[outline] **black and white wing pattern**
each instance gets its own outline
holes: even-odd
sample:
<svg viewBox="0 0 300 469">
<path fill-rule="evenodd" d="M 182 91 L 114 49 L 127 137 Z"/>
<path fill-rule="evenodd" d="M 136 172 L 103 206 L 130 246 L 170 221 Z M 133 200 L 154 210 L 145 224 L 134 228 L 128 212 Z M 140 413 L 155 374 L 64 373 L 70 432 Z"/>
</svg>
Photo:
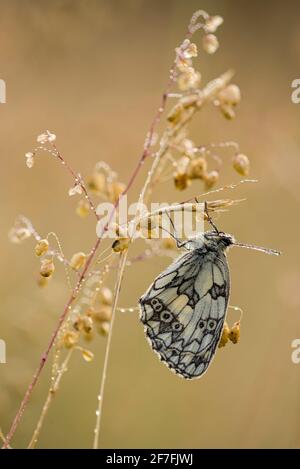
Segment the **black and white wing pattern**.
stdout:
<svg viewBox="0 0 300 469">
<path fill-rule="evenodd" d="M 215 251 L 195 249 L 181 256 L 163 272 L 158 276 L 145 294 L 140 298 L 140 318 L 144 325 L 146 334 L 154 351 L 158 353 L 162 361 L 172 370 L 187 379 L 197 378 L 204 374 L 212 360 L 219 342 L 223 328 L 229 296 L 230 282 L 229 270 L 225 253 L 219 249 Z"/>
</svg>

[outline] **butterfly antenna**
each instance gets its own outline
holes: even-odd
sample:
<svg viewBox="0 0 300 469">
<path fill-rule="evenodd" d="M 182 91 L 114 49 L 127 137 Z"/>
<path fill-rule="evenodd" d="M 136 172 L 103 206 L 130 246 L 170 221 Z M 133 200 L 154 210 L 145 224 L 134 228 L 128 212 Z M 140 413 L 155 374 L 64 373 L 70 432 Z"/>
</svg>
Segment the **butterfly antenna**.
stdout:
<svg viewBox="0 0 300 469">
<path fill-rule="evenodd" d="M 235 246 L 250 249 L 266 253 L 266 254 L 279 256 L 281 253 L 281 252 L 276 250 L 267 248 L 261 247 L 255 245 L 239 243 L 236 242 L 232 245 Z"/>
<path fill-rule="evenodd" d="M 219 231 L 218 229 L 212 220 L 211 216 L 209 214 L 208 210 L 208 206 L 207 201 L 204 201 L 204 213 L 206 214 L 207 220 L 212 227 L 216 233 L 219 233 Z M 198 203 L 197 198 L 195 198 L 195 199 Z"/>
<path fill-rule="evenodd" d="M 186 241 L 180 241 L 180 240 L 177 236 L 176 229 L 172 219 L 171 218 L 169 213 L 167 212 L 165 212 L 168 217 L 175 234 L 175 235 L 173 234 L 165 228 L 160 225 L 159 227 L 163 230 L 167 232 L 176 242 L 178 248 L 179 248 L 183 247 L 186 243 Z"/>
</svg>

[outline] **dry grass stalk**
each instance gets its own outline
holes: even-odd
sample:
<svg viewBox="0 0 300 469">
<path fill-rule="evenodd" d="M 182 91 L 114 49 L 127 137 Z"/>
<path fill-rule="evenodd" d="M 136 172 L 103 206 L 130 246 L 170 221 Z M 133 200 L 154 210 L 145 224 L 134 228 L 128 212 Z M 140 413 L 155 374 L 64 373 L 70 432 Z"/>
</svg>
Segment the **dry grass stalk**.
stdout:
<svg viewBox="0 0 300 469">
<path fill-rule="evenodd" d="M 214 151 L 234 149 L 233 166 L 238 173 L 244 175 L 248 174 L 249 162 L 246 156 L 240 153 L 238 143 L 226 142 L 197 145 L 188 138 L 188 126 L 198 111 L 210 103 L 216 106 L 226 118 L 234 118 L 236 106 L 240 100 L 239 88 L 231 82 L 233 72 L 229 71 L 200 88 L 202 74 L 194 69 L 193 60 L 198 55 L 197 46 L 190 41 L 195 32 L 202 30 L 203 36 L 202 48 L 209 53 L 214 53 L 218 47 L 218 40 L 214 34 L 223 20 L 218 16 L 211 16 L 200 10 L 192 16 L 186 37 L 177 49 L 175 59 L 170 71 L 168 84 L 161 98 L 161 102 L 148 131 L 143 151 L 127 185 L 118 180 L 118 176 L 105 162 L 98 162 L 87 186 L 81 175 L 73 170 L 59 151 L 55 142 L 56 136 L 48 131 L 38 137 L 38 146 L 31 152 L 26 153 L 26 164 L 31 169 L 42 151 L 59 161 L 72 177 L 73 183 L 68 195 L 81 197 L 76 210 L 77 214 L 84 219 L 91 212 L 99 220 L 99 216 L 89 191 L 100 199 L 113 202 L 113 209 L 108 220 L 101 230 L 88 255 L 78 251 L 70 260 L 66 259 L 57 237 L 58 251 L 49 243 L 49 236 L 43 237 L 37 233 L 30 222 L 23 217 L 10 234 L 12 242 L 20 242 L 29 237 L 36 238 L 35 252 L 42 262 L 42 277 L 47 278 L 55 274 L 55 263 L 57 259 L 68 269 L 67 278 L 70 283 L 69 267 L 77 278 L 71 293 L 31 382 L 4 442 L 3 447 L 8 448 L 21 419 L 35 386 L 50 355 L 51 350 L 55 347 L 51 386 L 28 448 L 35 447 L 44 421 L 52 401 L 67 370 L 67 366 L 74 350 L 79 350 L 86 361 L 90 361 L 94 355 L 80 345 L 81 338 L 92 340 L 93 330 L 98 323 L 103 334 L 108 334 L 96 414 L 93 448 L 98 448 L 99 443 L 105 386 L 113 329 L 124 271 L 127 265 L 157 255 L 175 253 L 173 240 L 163 240 L 150 245 L 149 240 L 145 240 L 149 247 L 144 254 L 128 261 L 128 251 L 134 238 L 122 237 L 119 226 L 119 236 L 112 252 L 103 260 L 97 259 L 99 246 L 119 207 L 121 198 L 131 189 L 148 156 L 154 156 L 153 162 L 139 196 L 139 205 L 149 204 L 154 188 L 164 180 L 164 172 L 172 173 L 176 188 L 182 190 L 199 178 L 207 189 L 218 183 L 220 168 L 208 170 L 212 160 L 220 164 L 221 156 Z M 173 212 L 186 209 L 196 213 L 199 208 L 197 199 L 167 206 L 163 211 L 143 213 L 139 210 L 129 223 L 135 230 L 144 219 L 161 215 L 164 211 Z M 102 276 L 111 271 L 116 273 L 113 300 L 99 311 L 96 306 L 101 296 L 100 287 Z M 156 129 L 166 109 L 168 98 L 178 100 L 168 113 L 166 126 L 156 144 L 154 140 Z M 239 202 L 229 199 L 208 201 L 208 211 L 220 212 Z M 103 272 L 96 265 L 108 259 Z M 176 83 L 180 93 L 171 93 L 171 88 Z M 204 196 L 223 190 L 223 188 L 202 194 Z M 68 349 L 66 356 L 61 361 L 63 349 Z M 102 293 L 102 303 L 109 298 Z M 118 265 L 116 269 L 115 262 L 118 256 Z M 151 150 L 156 145 L 157 149 Z"/>
</svg>

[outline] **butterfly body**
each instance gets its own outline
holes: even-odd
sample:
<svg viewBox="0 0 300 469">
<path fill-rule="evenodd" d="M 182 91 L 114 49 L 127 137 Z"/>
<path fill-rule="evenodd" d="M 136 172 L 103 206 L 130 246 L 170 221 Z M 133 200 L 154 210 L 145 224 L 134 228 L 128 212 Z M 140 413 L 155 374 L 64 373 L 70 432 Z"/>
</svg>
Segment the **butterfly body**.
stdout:
<svg viewBox="0 0 300 469">
<path fill-rule="evenodd" d="M 140 300 L 140 317 L 153 350 L 158 353 L 161 360 L 173 371 L 187 379 L 198 378 L 204 374 L 212 360 L 221 337 L 226 314 L 230 290 L 230 276 L 225 252 L 227 248 L 236 242 L 231 235 L 214 231 L 208 231 L 193 239 L 188 240 L 184 245 L 187 251 L 173 262 L 167 269 L 158 276 Z"/>
</svg>

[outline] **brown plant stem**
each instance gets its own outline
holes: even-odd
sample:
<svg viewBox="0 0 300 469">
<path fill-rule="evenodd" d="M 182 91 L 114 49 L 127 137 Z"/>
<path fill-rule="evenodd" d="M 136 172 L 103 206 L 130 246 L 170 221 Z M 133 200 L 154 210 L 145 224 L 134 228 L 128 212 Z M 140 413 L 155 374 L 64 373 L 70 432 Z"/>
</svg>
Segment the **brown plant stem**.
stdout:
<svg viewBox="0 0 300 469">
<path fill-rule="evenodd" d="M 121 197 L 129 191 L 137 176 L 145 160 L 149 154 L 149 150 L 156 125 L 160 122 L 161 116 L 165 109 L 169 89 L 172 83 L 172 79 L 170 78 L 165 91 L 162 96 L 161 103 L 151 123 L 148 135 L 147 142 L 129 181 L 124 191 L 114 205 L 114 209 L 112 210 L 108 221 L 102 230 L 90 253 L 84 268 L 72 293 L 60 317 L 46 349 L 42 356 L 39 364 L 28 387 L 9 431 L 5 439 L 2 449 L 8 448 L 9 444 L 17 429 L 34 388 L 47 361 L 51 350 L 53 346 L 62 325 L 67 316 L 69 310 L 71 306 L 76 298 L 90 265 L 91 264 L 98 249 L 104 233 L 108 228 L 119 205 Z M 173 66 L 171 70 L 175 67 Z"/>
<path fill-rule="evenodd" d="M 132 186 L 145 160 L 150 155 L 150 148 L 155 128 L 160 121 L 162 115 L 165 109 L 169 90 L 173 82 L 173 73 L 175 66 L 175 62 L 170 71 L 170 77 L 165 91 L 162 96 L 161 103 L 151 123 L 143 151 L 124 191 L 115 203 L 110 215 L 109 219 L 101 231 L 91 251 L 84 268 L 70 297 L 59 319 L 46 349 L 41 358 L 38 366 L 29 385 L 9 431 L 5 439 L 4 448 L 8 448 L 11 440 L 15 433 L 22 418 L 24 412 L 35 386 L 48 359 L 61 327 L 65 320 L 72 305 L 76 299 L 91 264 L 99 247 L 102 237 L 107 230 L 120 203 L 121 197 L 127 193 Z M 201 96 L 195 96 L 195 103 L 191 103 L 185 119 L 181 122 L 179 126 L 174 126 L 171 131 L 171 135 L 176 135 L 179 130 L 189 122 L 195 112 L 201 108 L 203 103 L 212 99 L 217 93 L 221 89 L 230 81 L 232 74 L 228 72 L 219 78 L 208 84 L 202 91 Z M 149 196 L 147 191 L 151 192 L 150 183 L 154 174 L 157 169 L 159 162 L 166 152 L 168 148 L 168 143 L 164 143 L 164 145 L 157 151 L 151 171 L 148 175 L 147 179 L 140 196 L 140 202 Z M 62 163 L 66 164 L 64 160 L 56 149 L 56 154 Z M 79 182 L 87 198 L 89 197 L 81 180 Z M 79 177 L 68 167 L 67 168 L 75 179 Z M 193 34 L 191 28 L 186 37 L 190 37 Z M 93 210 L 98 218 L 97 214 L 94 206 Z M 120 277 L 120 286 L 121 284 L 121 275 Z M 90 206 L 91 202 L 89 198 Z"/>
</svg>

